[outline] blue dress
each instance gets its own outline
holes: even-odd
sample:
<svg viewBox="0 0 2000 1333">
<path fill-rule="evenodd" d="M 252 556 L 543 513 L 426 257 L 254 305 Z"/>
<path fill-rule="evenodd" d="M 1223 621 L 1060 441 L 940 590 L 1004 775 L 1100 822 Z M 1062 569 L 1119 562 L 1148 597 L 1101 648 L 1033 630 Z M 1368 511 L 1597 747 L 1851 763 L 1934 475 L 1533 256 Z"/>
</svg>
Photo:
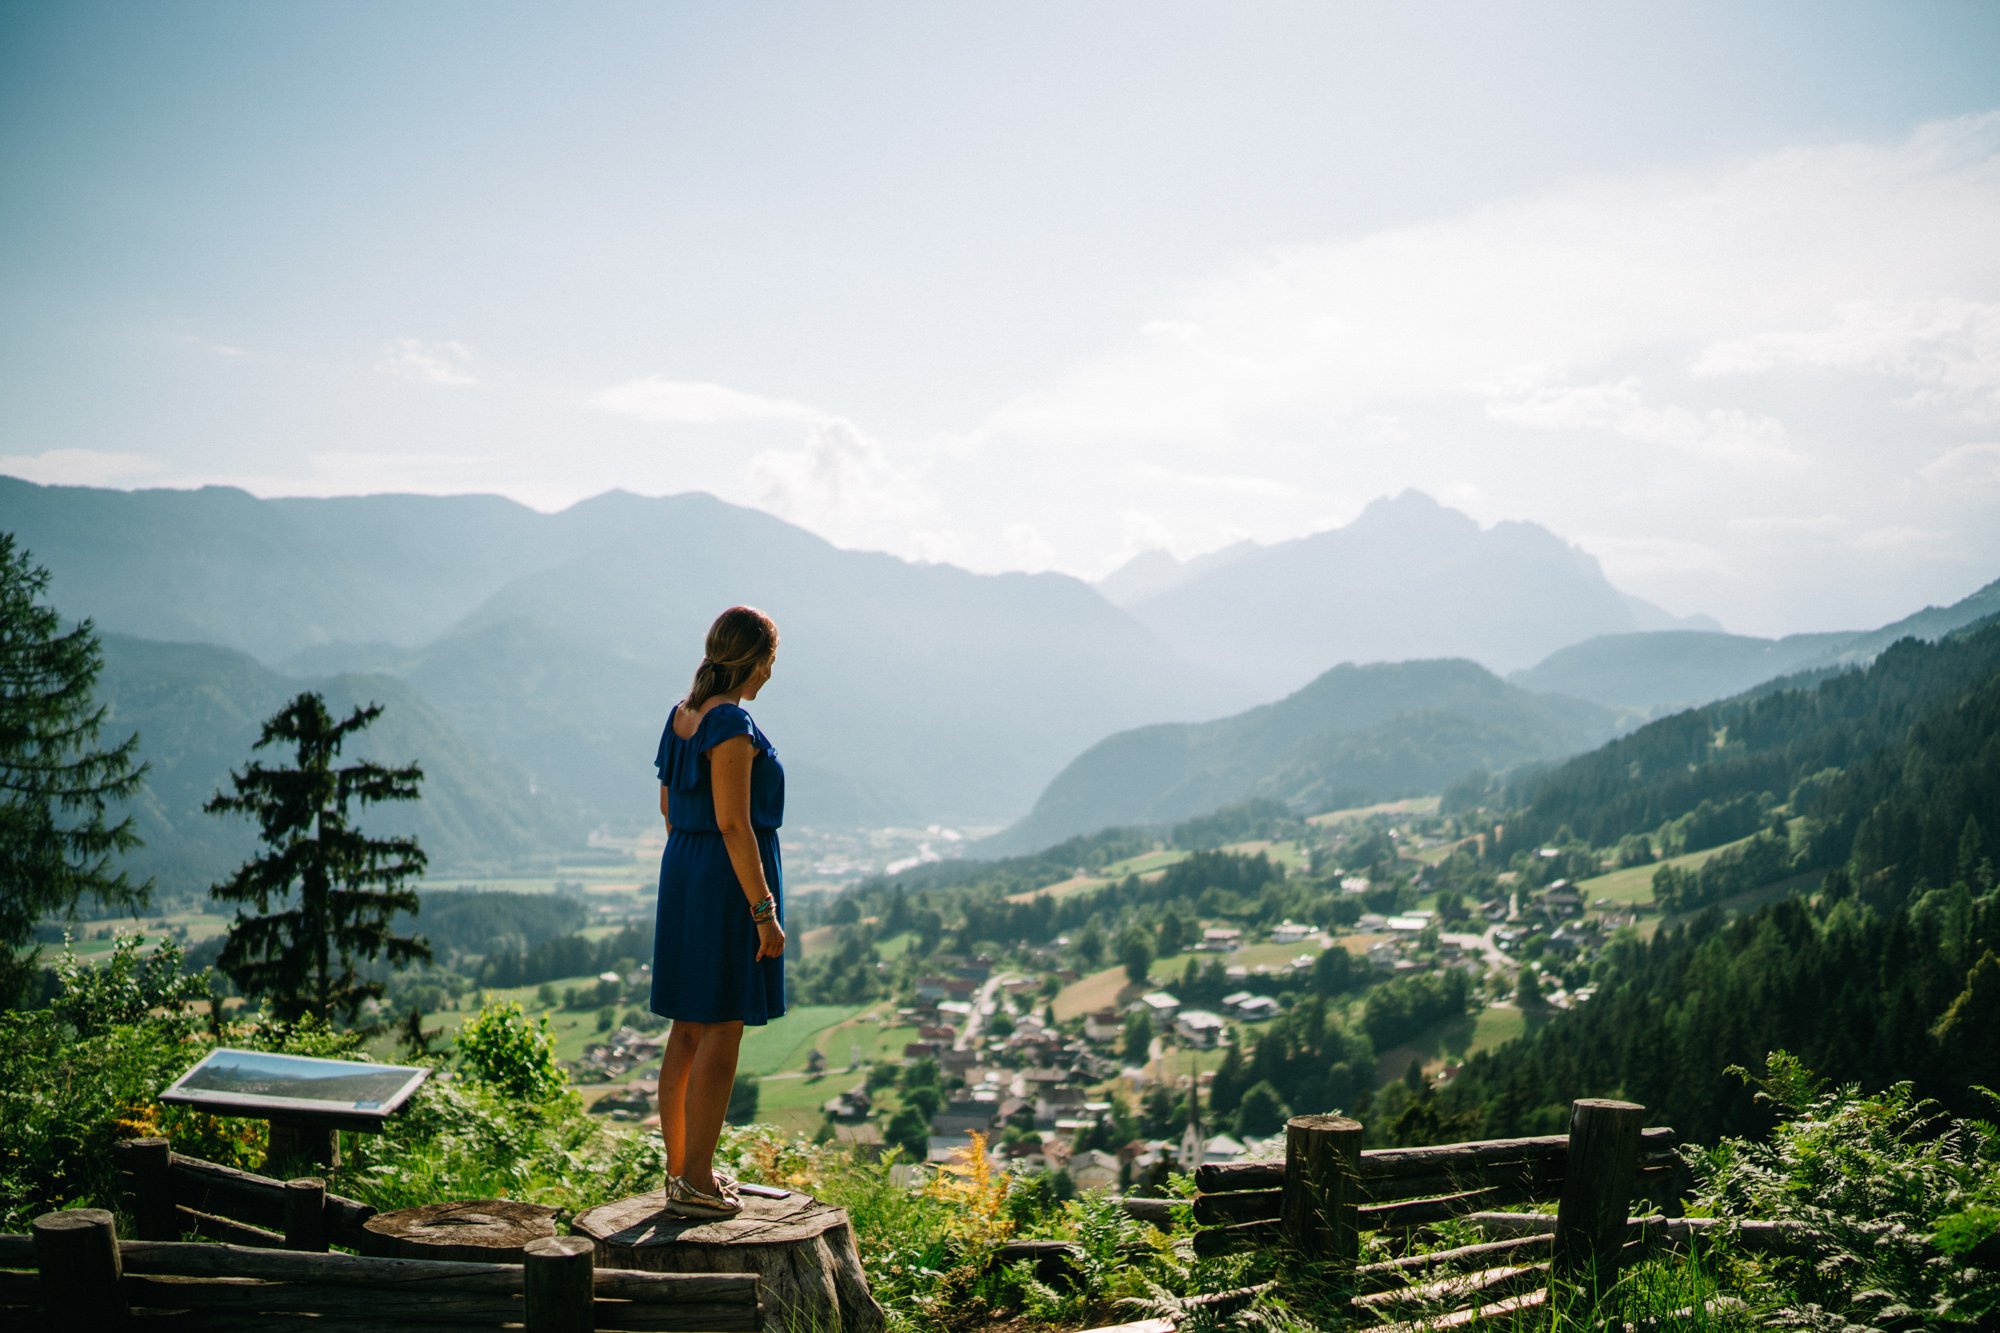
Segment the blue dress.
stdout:
<svg viewBox="0 0 2000 1333">
<path fill-rule="evenodd" d="M 783 957 L 755 962 L 758 934 L 717 824 L 707 751 L 729 738 L 749 735 L 756 749 L 751 774 L 750 817 L 766 879 L 783 919 L 782 873 L 777 831 L 783 815 L 784 775 L 775 750 L 742 707 L 725 701 L 710 708 L 689 740 L 676 735 L 671 712 L 655 758 L 660 781 L 667 790 L 670 832 L 661 862 L 650 1009 L 660 1016 L 694 1022 L 740 1021 L 759 1026 L 785 1013 Z"/>
</svg>

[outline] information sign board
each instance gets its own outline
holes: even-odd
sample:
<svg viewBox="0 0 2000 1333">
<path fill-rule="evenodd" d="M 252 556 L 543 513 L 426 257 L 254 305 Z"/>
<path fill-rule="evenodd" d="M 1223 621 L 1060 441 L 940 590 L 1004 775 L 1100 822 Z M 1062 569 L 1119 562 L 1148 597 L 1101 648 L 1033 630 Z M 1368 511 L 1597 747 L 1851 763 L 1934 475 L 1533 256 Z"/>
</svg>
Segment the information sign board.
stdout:
<svg viewBox="0 0 2000 1333">
<path fill-rule="evenodd" d="M 218 1115 L 247 1116 L 303 1125 L 315 1124 L 362 1130 L 379 1129 L 381 1120 L 398 1111 L 431 1071 L 423 1068 L 216 1048 L 161 1094 L 160 1101 L 195 1106 Z"/>
</svg>

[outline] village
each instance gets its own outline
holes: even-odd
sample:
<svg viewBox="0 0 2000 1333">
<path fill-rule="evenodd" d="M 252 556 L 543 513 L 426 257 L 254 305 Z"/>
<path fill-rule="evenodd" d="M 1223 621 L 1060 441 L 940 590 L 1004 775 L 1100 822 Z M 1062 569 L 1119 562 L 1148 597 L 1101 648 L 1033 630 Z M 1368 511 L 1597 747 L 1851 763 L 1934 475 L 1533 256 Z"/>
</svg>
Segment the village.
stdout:
<svg viewBox="0 0 2000 1333">
<path fill-rule="evenodd" d="M 992 1160 L 1008 1172 L 1057 1174 L 1067 1188 L 1142 1189 L 1195 1166 L 1282 1155 L 1282 1122 L 1257 1124 L 1237 1107 L 1215 1111 L 1210 1087 L 1233 1049 L 1239 1057 L 1332 971 L 1346 976 L 1343 1015 L 1356 1025 L 1374 988 L 1416 977 L 1463 973 L 1469 1009 L 1376 1053 L 1382 1083 L 1402 1078 L 1413 1064 L 1433 1088 L 1448 1083 L 1467 1054 L 1513 1038 L 1550 1013 L 1589 1001 L 1591 964 L 1614 933 L 1640 925 L 1642 876 L 1623 870 L 1583 884 L 1558 876 L 1536 888 L 1538 864 L 1492 876 L 1484 899 L 1458 893 L 1441 856 L 1399 858 L 1396 889 L 1358 873 L 1307 877 L 1308 848 L 1301 847 L 1290 874 L 1324 896 L 1320 910 L 1263 924 L 1204 918 L 1134 977 L 1128 967 L 1081 968 L 1073 938 L 973 953 L 946 951 L 905 958 L 920 942 L 897 934 L 877 943 L 900 968 L 892 993 L 874 1004 L 829 1012 L 834 1021 L 794 1042 L 795 1057 L 758 1074 L 743 1117 L 771 1121 L 874 1157 L 893 1151 L 908 1178 L 963 1156 L 978 1135 Z M 570 1069 L 595 1111 L 623 1122 L 657 1123 L 653 1097 L 666 1026 L 627 1023 L 586 1046 Z M 800 954 L 826 947 L 834 930 L 872 928 L 864 922 L 803 932 Z M 622 982 L 641 998 L 650 979 L 643 967 Z M 1408 827 L 1398 830 L 1414 853 L 1425 845 Z M 1560 868 L 1554 848 L 1532 860 Z M 830 1007 L 806 1006 L 806 1022 Z"/>
</svg>

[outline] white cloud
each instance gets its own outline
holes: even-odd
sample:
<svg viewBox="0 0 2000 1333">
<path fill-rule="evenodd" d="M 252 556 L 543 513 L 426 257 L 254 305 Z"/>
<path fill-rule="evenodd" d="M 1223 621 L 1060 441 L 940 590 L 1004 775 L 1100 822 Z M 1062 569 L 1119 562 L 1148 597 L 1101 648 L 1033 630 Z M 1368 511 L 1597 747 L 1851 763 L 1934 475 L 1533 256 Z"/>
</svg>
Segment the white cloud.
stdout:
<svg viewBox="0 0 2000 1333">
<path fill-rule="evenodd" d="M 1775 419 L 1732 409 L 1699 410 L 1645 402 L 1634 378 L 1611 383 L 1542 388 L 1520 399 L 1490 401 L 1485 409 L 1491 418 L 1548 430 L 1603 431 L 1625 438 L 1715 460 L 1797 466 L 1805 459 L 1787 444 L 1785 425 Z"/>
<path fill-rule="evenodd" d="M 1944 532 L 1908 526 L 1892 525 L 1867 530 L 1855 539 L 1854 546 L 1863 552 L 1887 552 L 1940 550 L 1949 543 L 1950 535 Z"/>
<path fill-rule="evenodd" d="M 1769 628 L 1797 628 L 1853 577 L 1837 560 L 1789 569 L 1763 586 L 1747 572 L 1796 545 L 1853 552 L 1852 534 L 1865 528 L 1947 531 L 1940 488 L 1914 485 L 1919 469 L 1964 438 L 1965 419 L 1992 412 L 1999 392 L 2000 112 L 1923 126 L 1897 141 L 1804 146 L 1700 169 L 1605 179 L 1356 237 L 1245 256 L 1163 300 L 1124 340 L 1007 402 L 936 458 L 927 476 L 976 567 L 1009 566 L 1008 526 L 1030 517 L 1062 569 L 1109 569 L 1132 543 L 1117 515 L 1144 512 L 1168 549 L 1202 549 L 1225 529 L 1273 542 L 1355 514 L 1372 497 L 1412 486 L 1466 505 L 1480 520 L 1533 519 L 1564 533 L 1607 533 L 1593 546 L 1637 594 Z M 1250 486 L 1188 484 L 1192 478 L 1278 478 L 1298 496 Z M 1870 555 L 1879 602 L 1893 597 L 1892 553 Z M 2000 559 L 2000 539 L 1966 531 L 1967 561 Z M 1804 389 L 1781 368 L 1808 365 L 1820 379 Z M 1984 474 L 1984 453 L 1939 466 Z"/>
<path fill-rule="evenodd" d="M 252 356 L 251 352 L 237 345 L 215 341 L 198 335 L 191 334 L 183 336 L 182 341 L 186 345 L 225 359 L 244 359 Z"/>
<path fill-rule="evenodd" d="M 382 374 L 412 382 L 449 387 L 468 387 L 480 383 L 472 369 L 473 355 L 464 344 L 456 341 L 429 343 L 408 337 L 395 339 L 385 349 L 375 368 Z"/>
<path fill-rule="evenodd" d="M 1786 366 L 1855 371 L 1901 379 L 1916 387 L 1905 403 L 1914 407 L 1946 406 L 1977 420 L 2000 420 L 2000 304 L 1945 298 L 1915 301 L 1849 303 L 1840 307 L 1831 321 L 1804 331 L 1768 332 L 1705 349 L 1694 361 L 1693 372 L 1705 376 L 1753 375 Z"/>
<path fill-rule="evenodd" d="M 882 446 L 846 421 L 830 419 L 813 424 L 805 441 L 798 448 L 765 450 L 751 459 L 746 473 L 762 506 L 841 545 L 890 547 L 914 555 L 930 556 L 950 545 L 948 534 L 928 533 L 922 551 L 910 550 L 910 537 L 934 514 L 935 502 L 911 474 L 893 464 Z M 882 539 L 893 533 L 893 544 Z"/>
<path fill-rule="evenodd" d="M 1972 493 L 1983 495 L 2000 491 L 2000 443 L 1983 442 L 1962 445 L 1946 450 L 1922 466 L 1918 472 L 1924 480 L 1956 494 Z"/>
<path fill-rule="evenodd" d="M 110 452 L 82 449 L 55 449 L 32 455 L 0 455 L 0 473 L 44 485 L 110 486 L 130 483 L 156 477 L 165 471 L 165 465 L 154 457 L 130 452 Z"/>
<path fill-rule="evenodd" d="M 687 425 L 722 425 L 817 419 L 827 415 L 802 404 L 756 395 L 709 382 L 672 380 L 659 376 L 649 376 L 606 387 L 591 400 L 594 407 L 654 424 Z"/>
</svg>

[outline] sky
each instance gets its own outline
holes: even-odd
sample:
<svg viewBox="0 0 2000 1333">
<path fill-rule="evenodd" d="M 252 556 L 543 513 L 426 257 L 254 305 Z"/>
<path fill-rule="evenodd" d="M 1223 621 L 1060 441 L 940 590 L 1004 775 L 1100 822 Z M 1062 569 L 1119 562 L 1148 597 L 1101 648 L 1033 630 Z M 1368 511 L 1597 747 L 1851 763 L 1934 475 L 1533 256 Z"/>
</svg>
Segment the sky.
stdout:
<svg viewBox="0 0 2000 1333">
<path fill-rule="evenodd" d="M 2000 6 L 1984 3 L 1048 3 L 227 3 L 0 3 L 0 472 L 48 484 L 244 487 L 259 495 L 496 492 L 550 510 L 614 487 L 651 495 L 703 490 L 780 515 L 839 544 L 986 570 L 1055 569 L 1095 579 L 1149 547 L 1187 557 L 1243 539 L 1276 542 L 1350 522 L 1372 498 L 1416 487 L 1482 521 L 1538 521 L 1597 557 L 1619 588 L 1747 634 L 1872 626 L 2000 578 Z"/>
</svg>

